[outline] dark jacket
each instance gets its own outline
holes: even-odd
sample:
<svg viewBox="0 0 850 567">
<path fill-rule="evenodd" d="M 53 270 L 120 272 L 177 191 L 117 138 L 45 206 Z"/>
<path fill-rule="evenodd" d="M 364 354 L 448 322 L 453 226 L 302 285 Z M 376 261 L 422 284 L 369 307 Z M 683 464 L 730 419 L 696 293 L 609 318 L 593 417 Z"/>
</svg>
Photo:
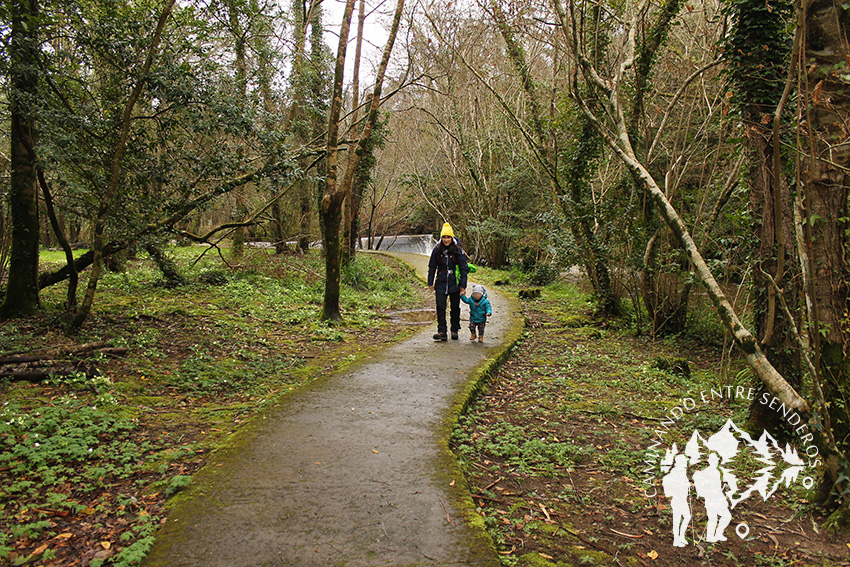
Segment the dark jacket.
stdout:
<svg viewBox="0 0 850 567">
<path fill-rule="evenodd" d="M 436 292 L 447 294 L 456 293 L 461 289 L 465 289 L 467 285 L 467 277 L 469 270 L 466 256 L 461 247 L 457 245 L 457 252 L 453 254 L 449 253 L 449 248 L 445 247 L 440 242 L 432 251 L 429 262 L 428 277 L 428 286 L 433 285 Z M 456 281 L 455 266 L 459 266 L 460 282 Z"/>
</svg>

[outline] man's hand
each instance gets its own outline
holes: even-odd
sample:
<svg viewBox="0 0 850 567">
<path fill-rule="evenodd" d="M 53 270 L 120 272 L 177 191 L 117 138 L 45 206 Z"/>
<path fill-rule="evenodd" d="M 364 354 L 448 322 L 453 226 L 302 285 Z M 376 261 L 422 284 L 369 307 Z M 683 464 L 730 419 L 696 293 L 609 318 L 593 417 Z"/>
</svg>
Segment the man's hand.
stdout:
<svg viewBox="0 0 850 567">
<path fill-rule="evenodd" d="M 430 291 L 434 292 L 432 291 L 434 291 L 434 286 L 432 285 L 429 286 Z"/>
<path fill-rule="evenodd" d="M 460 291 L 460 295 L 464 295 L 465 297 L 466 288 L 461 288 Z"/>
</svg>

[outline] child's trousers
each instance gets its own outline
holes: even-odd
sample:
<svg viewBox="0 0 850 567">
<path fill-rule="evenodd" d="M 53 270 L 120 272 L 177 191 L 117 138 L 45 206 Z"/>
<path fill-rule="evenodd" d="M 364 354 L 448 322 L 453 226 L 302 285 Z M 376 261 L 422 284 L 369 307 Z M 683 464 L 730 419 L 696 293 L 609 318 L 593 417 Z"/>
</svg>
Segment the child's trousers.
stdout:
<svg viewBox="0 0 850 567">
<path fill-rule="evenodd" d="M 476 328 L 478 336 L 483 336 L 486 324 L 486 322 L 474 322 L 470 321 L 469 328 L 472 335 L 476 335 Z"/>
</svg>

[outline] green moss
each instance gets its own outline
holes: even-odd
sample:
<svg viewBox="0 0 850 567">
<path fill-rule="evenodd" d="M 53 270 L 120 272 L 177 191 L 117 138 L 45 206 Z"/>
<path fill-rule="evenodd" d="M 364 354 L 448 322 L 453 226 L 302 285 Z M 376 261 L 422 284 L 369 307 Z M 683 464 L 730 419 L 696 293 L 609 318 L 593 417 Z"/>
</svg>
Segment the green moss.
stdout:
<svg viewBox="0 0 850 567">
<path fill-rule="evenodd" d="M 520 556 L 518 566 L 521 567 L 559 567 L 557 564 L 544 558 L 537 553 L 528 553 Z"/>
<path fill-rule="evenodd" d="M 830 515 L 824 525 L 830 532 L 837 536 L 842 535 L 845 537 L 850 537 L 850 501 L 845 501 L 841 506 Z"/>
</svg>

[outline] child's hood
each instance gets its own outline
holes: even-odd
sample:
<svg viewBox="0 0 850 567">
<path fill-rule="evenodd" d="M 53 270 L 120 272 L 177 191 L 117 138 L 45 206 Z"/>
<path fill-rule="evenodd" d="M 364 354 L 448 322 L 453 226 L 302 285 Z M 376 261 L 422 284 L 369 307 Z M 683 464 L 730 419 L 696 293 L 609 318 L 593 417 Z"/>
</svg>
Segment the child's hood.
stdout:
<svg viewBox="0 0 850 567">
<path fill-rule="evenodd" d="M 477 293 L 481 293 L 482 297 L 480 301 L 487 299 L 488 295 L 486 290 L 483 285 L 477 284 L 473 284 L 472 289 L 472 294 Z M 474 300 L 471 294 L 470 298 Z"/>
</svg>

